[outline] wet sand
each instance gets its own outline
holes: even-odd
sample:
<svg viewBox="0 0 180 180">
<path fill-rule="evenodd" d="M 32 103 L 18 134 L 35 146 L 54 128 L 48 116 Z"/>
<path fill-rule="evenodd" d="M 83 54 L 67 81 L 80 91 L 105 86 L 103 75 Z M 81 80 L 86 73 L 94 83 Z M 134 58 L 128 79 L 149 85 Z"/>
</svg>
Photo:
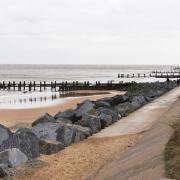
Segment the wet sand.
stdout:
<svg viewBox="0 0 180 180">
<path fill-rule="evenodd" d="M 14 109 L 0 109 L 0 124 L 2 124 L 12 129 L 15 129 L 21 127 L 29 127 L 33 121 L 37 119 L 38 117 L 47 112 L 48 113 L 52 115 L 55 115 L 57 112 L 66 110 L 67 109 L 76 107 L 77 104 L 87 99 L 95 100 L 98 99 L 105 97 L 110 97 L 115 95 L 124 93 L 125 92 L 113 91 L 104 91 L 106 94 L 97 95 L 78 97 L 70 99 L 68 97 L 68 100 L 62 99 L 63 103 L 60 103 L 49 106 L 45 106 L 36 108 Z M 76 92 L 83 93 L 96 93 L 100 91 L 78 91 Z M 107 94 L 107 92 L 111 93 L 109 94 Z"/>
</svg>

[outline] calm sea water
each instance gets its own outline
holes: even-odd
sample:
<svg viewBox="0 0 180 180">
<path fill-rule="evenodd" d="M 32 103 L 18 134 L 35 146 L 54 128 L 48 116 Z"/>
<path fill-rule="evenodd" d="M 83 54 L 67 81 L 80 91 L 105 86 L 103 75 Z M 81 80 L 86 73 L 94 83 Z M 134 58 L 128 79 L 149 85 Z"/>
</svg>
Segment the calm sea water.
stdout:
<svg viewBox="0 0 180 180">
<path fill-rule="evenodd" d="M 48 81 L 46 82 L 55 81 L 59 82 L 64 81 L 88 81 L 93 82 L 97 81 L 106 82 L 112 80 L 116 82 L 123 80 L 124 81 L 138 81 L 136 82 L 143 81 L 156 81 L 159 79 L 151 79 L 147 78 L 137 79 L 118 79 L 118 73 L 123 74 L 132 73 L 136 74 L 137 73 L 149 73 L 154 70 L 163 70 L 170 69 L 170 66 L 129 66 L 123 65 L 125 66 L 119 65 L 0 65 L 0 81 L 17 81 L 15 82 L 24 81 Z M 0 109 L 9 108 L 29 108 L 35 107 L 44 106 L 56 103 L 64 102 L 65 99 L 60 97 L 57 92 L 52 92 L 48 91 L 44 92 L 32 92 L 24 94 L 23 92 L 4 91 L 0 90 Z"/>
<path fill-rule="evenodd" d="M 103 82 L 105 82 L 109 80 L 120 81 L 117 77 L 118 73 L 147 73 L 152 71 L 153 70 L 160 70 L 169 69 L 172 67 L 168 66 L 146 66 L 120 65 L 0 65 L 0 81 L 34 81 L 83 81 L 88 80 L 92 82 L 99 80 Z M 144 79 L 133 79 L 135 80 L 144 81 Z"/>
</svg>

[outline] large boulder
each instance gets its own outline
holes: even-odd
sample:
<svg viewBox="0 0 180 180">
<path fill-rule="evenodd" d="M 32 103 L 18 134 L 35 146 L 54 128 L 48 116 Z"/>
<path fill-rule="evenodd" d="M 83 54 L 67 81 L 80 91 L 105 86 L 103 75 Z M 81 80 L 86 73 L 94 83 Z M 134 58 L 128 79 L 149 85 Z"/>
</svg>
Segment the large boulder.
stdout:
<svg viewBox="0 0 180 180">
<path fill-rule="evenodd" d="M 30 130 L 29 129 L 23 128 L 24 129 L 19 129 L 17 132 L 12 135 L 5 141 L 0 145 L 0 151 L 4 151 L 6 149 L 16 148 L 20 150 L 22 152 L 30 159 L 38 157 L 40 155 L 39 150 L 39 140 L 35 134 Z"/>
<path fill-rule="evenodd" d="M 101 100 L 97 100 L 96 102 L 95 100 L 95 108 L 103 107 L 110 108 L 111 106 L 111 104 L 109 102 Z"/>
<path fill-rule="evenodd" d="M 39 124 L 31 128 L 31 129 L 36 136 L 40 139 L 55 140 L 55 141 L 57 140 L 58 132 L 61 131 L 62 127 L 63 129 L 63 125 L 59 123 L 54 123 L 46 122 L 48 123 Z"/>
<path fill-rule="evenodd" d="M 78 125 L 70 124 L 66 124 L 62 127 L 64 128 L 60 131 L 59 131 L 57 139 L 59 139 L 57 140 L 61 142 L 66 146 L 67 146 L 73 143 L 76 143 L 87 138 L 87 137 L 91 135 L 91 129 L 87 127 L 83 127 Z"/>
<path fill-rule="evenodd" d="M 121 116 L 125 116 L 129 113 L 133 112 L 135 109 L 133 105 L 129 102 L 125 102 L 125 103 L 120 104 L 114 107 L 114 108 L 117 112 L 121 114 Z"/>
<path fill-rule="evenodd" d="M 32 126 L 35 126 L 39 124 L 50 122 L 55 122 L 55 121 L 54 117 L 47 113 L 46 113 L 40 117 L 32 123 Z"/>
<path fill-rule="evenodd" d="M 125 95 L 117 95 L 111 98 L 111 105 L 114 105 L 112 106 L 122 103 L 127 102 L 129 99 L 129 97 Z"/>
<path fill-rule="evenodd" d="M 81 119 L 82 116 L 92 111 L 95 105 L 89 100 L 87 100 L 78 105 L 75 111 L 75 115 L 77 119 Z"/>
<path fill-rule="evenodd" d="M 84 114 L 86 115 L 83 115 L 82 119 L 77 122 L 76 124 L 86 127 L 89 127 L 90 128 L 92 133 L 96 133 L 100 131 L 101 129 L 101 122 L 99 117 L 92 115 Z"/>
<path fill-rule="evenodd" d="M 8 176 L 7 168 L 0 165 L 0 178 L 2 178 L 6 179 L 9 175 Z"/>
<path fill-rule="evenodd" d="M 112 124 L 113 123 L 113 119 L 111 115 L 106 114 L 102 113 L 101 112 L 99 116 L 98 116 L 100 119 L 101 123 L 101 127 L 102 129 Z"/>
<path fill-rule="evenodd" d="M 43 154 L 49 155 L 59 152 L 59 151 L 64 149 L 64 145 L 60 142 L 52 140 L 42 139 L 42 141 L 41 139 L 39 143 L 40 149 L 40 153 Z"/>
<path fill-rule="evenodd" d="M 54 118 L 57 120 L 60 119 L 67 119 L 73 122 L 77 121 L 76 120 L 75 115 L 75 111 L 72 109 L 68 109 L 63 112 L 60 112 L 56 114 Z"/>
<path fill-rule="evenodd" d="M 62 118 L 58 118 L 57 120 L 56 118 L 56 123 L 67 124 L 72 124 L 72 121 L 68 119 Z"/>
<path fill-rule="evenodd" d="M 131 104 L 135 107 L 133 108 L 137 109 L 146 103 L 146 101 L 145 97 L 141 95 L 142 96 L 133 96 L 131 99 Z"/>
<path fill-rule="evenodd" d="M 3 142 L 3 141 L 7 140 L 12 133 L 11 133 L 9 129 L 4 126 L 0 124 L 0 146 Z"/>
<path fill-rule="evenodd" d="M 101 107 L 96 110 L 96 115 L 98 115 L 98 116 L 102 114 L 108 115 L 112 117 L 112 121 L 113 123 L 117 121 L 117 120 L 121 118 L 120 114 L 115 110 L 107 108 Z"/>
<path fill-rule="evenodd" d="M 7 164 L 8 167 L 14 167 L 24 163 L 28 161 L 28 159 L 26 155 L 18 149 L 17 148 L 13 148 L 11 149 L 7 149 L 1 152 L 0 153 L 0 164 Z"/>
</svg>

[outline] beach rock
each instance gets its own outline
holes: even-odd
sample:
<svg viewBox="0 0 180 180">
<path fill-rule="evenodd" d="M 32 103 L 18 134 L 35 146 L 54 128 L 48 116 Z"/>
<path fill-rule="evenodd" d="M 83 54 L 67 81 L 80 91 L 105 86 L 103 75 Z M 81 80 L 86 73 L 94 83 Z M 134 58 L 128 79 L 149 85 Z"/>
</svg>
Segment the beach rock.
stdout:
<svg viewBox="0 0 180 180">
<path fill-rule="evenodd" d="M 76 121 L 75 116 L 75 111 L 72 109 L 68 109 L 63 112 L 60 112 L 56 114 L 54 118 L 57 120 L 58 119 L 67 119 L 73 122 L 74 122 Z"/>
<path fill-rule="evenodd" d="M 39 124 L 33 127 L 32 127 L 31 131 L 32 130 L 35 135 L 36 133 L 36 136 L 40 139 L 55 140 L 55 141 L 57 140 L 58 132 L 61 131 L 62 127 L 63 129 L 63 125 L 59 123 L 54 123 L 46 122 L 48 123 Z"/>
<path fill-rule="evenodd" d="M 101 127 L 102 129 L 112 124 L 113 122 L 113 120 L 111 115 L 107 115 L 107 114 L 102 113 L 98 116 L 100 119 L 101 123 Z"/>
<path fill-rule="evenodd" d="M 125 95 L 117 95 L 111 98 L 111 105 L 115 106 L 116 105 L 120 104 L 121 103 L 127 102 L 129 99 L 129 97 Z"/>
<path fill-rule="evenodd" d="M 83 127 L 78 125 L 74 125 L 73 125 L 75 129 L 76 127 L 76 135 L 74 141 L 75 143 L 83 140 L 87 138 L 92 135 L 91 130 L 89 127 Z"/>
<path fill-rule="evenodd" d="M 0 146 L 3 142 L 3 141 L 7 140 L 12 133 L 11 133 L 9 129 L 4 126 L 0 124 Z"/>
<path fill-rule="evenodd" d="M 125 102 L 125 103 L 120 104 L 114 107 L 116 108 L 114 108 L 119 114 L 120 112 L 121 116 L 125 116 L 129 113 L 133 112 L 135 110 L 133 105 L 129 102 Z"/>
<path fill-rule="evenodd" d="M 115 110 L 114 110 L 107 108 L 101 107 L 96 110 L 96 115 L 100 116 L 98 115 L 103 114 L 108 115 L 112 117 L 112 121 L 113 123 L 117 121 L 119 118 L 120 120 L 121 115 L 120 117 L 120 113 L 119 115 L 118 112 Z"/>
<path fill-rule="evenodd" d="M 28 159 L 26 155 L 18 149 L 17 148 L 13 148 L 11 149 L 7 149 L 1 152 L 0 153 L 0 164 L 7 164 L 9 168 L 10 167 L 14 167 L 19 165 L 28 161 Z"/>
<path fill-rule="evenodd" d="M 30 130 L 29 129 L 23 128 L 24 129 L 19 129 L 17 132 L 12 135 L 5 141 L 0 145 L 0 151 L 4 151 L 6 149 L 16 148 L 20 150 L 22 152 L 30 159 L 38 157 L 40 155 L 39 150 L 39 140 L 35 134 Z"/>
<path fill-rule="evenodd" d="M 133 96 L 131 99 L 131 103 L 133 107 L 134 105 L 134 109 L 137 109 L 146 103 L 146 100 L 144 96 Z"/>
<path fill-rule="evenodd" d="M 110 108 L 111 107 L 110 103 L 102 100 L 99 100 L 95 102 L 95 108 L 103 107 Z"/>
<path fill-rule="evenodd" d="M 35 126 L 39 124 L 50 122 L 55 122 L 55 121 L 54 117 L 50 115 L 47 113 L 44 114 L 44 115 L 40 117 L 32 123 L 32 126 Z"/>
<path fill-rule="evenodd" d="M 72 124 L 72 121 L 68 119 L 62 118 L 58 118 L 57 120 L 56 118 L 56 123 L 70 124 Z"/>
<path fill-rule="evenodd" d="M 7 168 L 5 168 L 0 165 L 0 178 L 4 178 L 8 177 L 8 175 Z"/>
<path fill-rule="evenodd" d="M 42 139 L 42 141 L 41 139 L 39 143 L 40 149 L 40 153 L 43 154 L 49 155 L 59 152 L 59 151 L 64 149 L 64 145 L 60 142 L 52 140 Z"/>
<path fill-rule="evenodd" d="M 83 115 L 88 113 L 92 111 L 95 105 L 89 100 L 87 100 L 78 105 L 75 111 L 75 115 L 77 119 L 81 119 L 81 118 Z"/>
<path fill-rule="evenodd" d="M 87 114 L 83 115 L 82 119 L 77 122 L 77 124 L 85 127 L 89 127 L 90 128 L 92 133 L 96 133 L 100 131 L 101 129 L 101 123 L 100 118 L 93 115 L 90 115 Z"/>
</svg>

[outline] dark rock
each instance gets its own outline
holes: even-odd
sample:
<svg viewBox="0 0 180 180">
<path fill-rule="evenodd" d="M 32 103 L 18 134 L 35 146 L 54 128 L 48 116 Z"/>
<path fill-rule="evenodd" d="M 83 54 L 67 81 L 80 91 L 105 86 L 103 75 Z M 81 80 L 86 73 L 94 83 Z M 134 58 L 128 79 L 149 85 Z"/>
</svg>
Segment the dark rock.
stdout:
<svg viewBox="0 0 180 180">
<path fill-rule="evenodd" d="M 120 112 L 121 116 L 125 116 L 129 113 L 133 112 L 135 109 L 133 105 L 129 102 L 125 102 L 125 103 L 120 104 L 116 106 L 115 105 L 115 109 L 119 114 Z"/>
<path fill-rule="evenodd" d="M 13 148 L 11 149 L 7 149 L 1 152 L 0 153 L 0 164 L 7 164 L 8 167 L 14 167 L 24 163 L 28 161 L 28 159 L 26 155 L 18 149 L 17 148 Z"/>
<path fill-rule="evenodd" d="M 91 129 L 92 133 L 96 133 L 100 131 L 101 129 L 101 123 L 100 118 L 92 115 L 84 114 L 86 115 L 83 115 L 82 119 L 77 122 L 77 124 L 85 127 L 89 127 Z"/>
<path fill-rule="evenodd" d="M 6 169 L 6 168 L 0 166 L 0 178 L 4 178 L 8 177 L 8 173 Z"/>
<path fill-rule="evenodd" d="M 56 141 L 57 140 L 58 132 L 59 130 L 60 132 L 63 127 L 63 125 L 59 123 L 54 123 L 46 122 L 48 123 L 39 124 L 31 128 L 33 129 L 30 129 L 34 132 L 39 139 L 43 139 L 54 140 Z"/>
<path fill-rule="evenodd" d="M 112 124 L 113 122 L 112 116 L 111 115 L 107 115 L 107 114 L 102 113 L 98 116 L 100 119 L 101 123 L 101 127 L 104 128 Z"/>
<path fill-rule="evenodd" d="M 95 108 L 104 107 L 110 108 L 111 107 L 110 103 L 102 100 L 99 100 L 95 102 Z"/>
<path fill-rule="evenodd" d="M 11 133 L 9 129 L 4 126 L 0 124 L 0 146 L 3 142 L 3 141 L 7 140 L 12 133 Z"/>
<path fill-rule="evenodd" d="M 117 95 L 111 98 L 111 105 L 114 105 L 112 106 L 122 103 L 127 102 L 129 99 L 129 97 L 125 95 Z"/>
<path fill-rule="evenodd" d="M 67 119 L 73 122 L 75 122 L 76 121 L 75 116 L 75 111 L 72 109 L 68 109 L 63 112 L 60 112 L 55 115 L 55 119 Z"/>
<path fill-rule="evenodd" d="M 4 141 L 0 147 L 0 151 L 2 151 L 6 149 L 16 148 L 18 149 L 26 155 L 29 159 L 38 157 L 40 155 L 39 150 L 39 139 L 37 137 L 31 130 L 27 129 L 19 129 L 16 133 L 12 135 L 5 141 Z"/>
<path fill-rule="evenodd" d="M 77 119 L 81 119 L 81 118 L 83 115 L 88 113 L 92 111 L 95 105 L 89 100 L 87 100 L 78 105 L 75 111 L 75 115 Z"/>
<path fill-rule="evenodd" d="M 134 107 L 136 109 L 140 108 L 140 107 L 146 103 L 146 100 L 144 96 L 133 96 L 131 99 L 131 103 Z"/>
<path fill-rule="evenodd" d="M 40 153 L 43 154 L 49 155 L 59 152 L 59 151 L 64 149 L 64 145 L 60 142 L 57 141 L 44 139 L 45 140 L 41 139 L 43 140 L 40 140 L 39 144 L 40 148 Z"/>
<path fill-rule="evenodd" d="M 112 117 L 112 122 L 116 122 L 119 118 L 120 120 L 121 115 L 120 117 L 118 113 L 116 110 L 114 110 L 107 108 L 105 108 L 101 107 L 96 110 L 96 115 L 100 116 L 98 115 L 103 114 L 108 115 Z"/>
<path fill-rule="evenodd" d="M 61 142 L 66 146 L 67 146 L 73 143 L 76 143 L 82 140 L 87 138 L 87 137 L 91 135 L 91 131 L 90 128 L 78 126 L 78 125 L 71 124 L 67 124 L 63 126 L 65 127 L 60 131 L 59 131 L 57 139 L 59 139 L 57 140 Z"/>
<path fill-rule="evenodd" d="M 68 124 L 72 124 L 72 121 L 68 119 L 62 118 L 58 118 L 57 120 L 56 118 L 56 123 L 61 123 Z"/>
<path fill-rule="evenodd" d="M 44 115 L 40 117 L 32 123 L 32 126 L 37 126 L 35 125 L 49 122 L 55 122 L 55 121 L 54 117 L 53 117 L 47 113 L 44 114 Z"/>
</svg>

